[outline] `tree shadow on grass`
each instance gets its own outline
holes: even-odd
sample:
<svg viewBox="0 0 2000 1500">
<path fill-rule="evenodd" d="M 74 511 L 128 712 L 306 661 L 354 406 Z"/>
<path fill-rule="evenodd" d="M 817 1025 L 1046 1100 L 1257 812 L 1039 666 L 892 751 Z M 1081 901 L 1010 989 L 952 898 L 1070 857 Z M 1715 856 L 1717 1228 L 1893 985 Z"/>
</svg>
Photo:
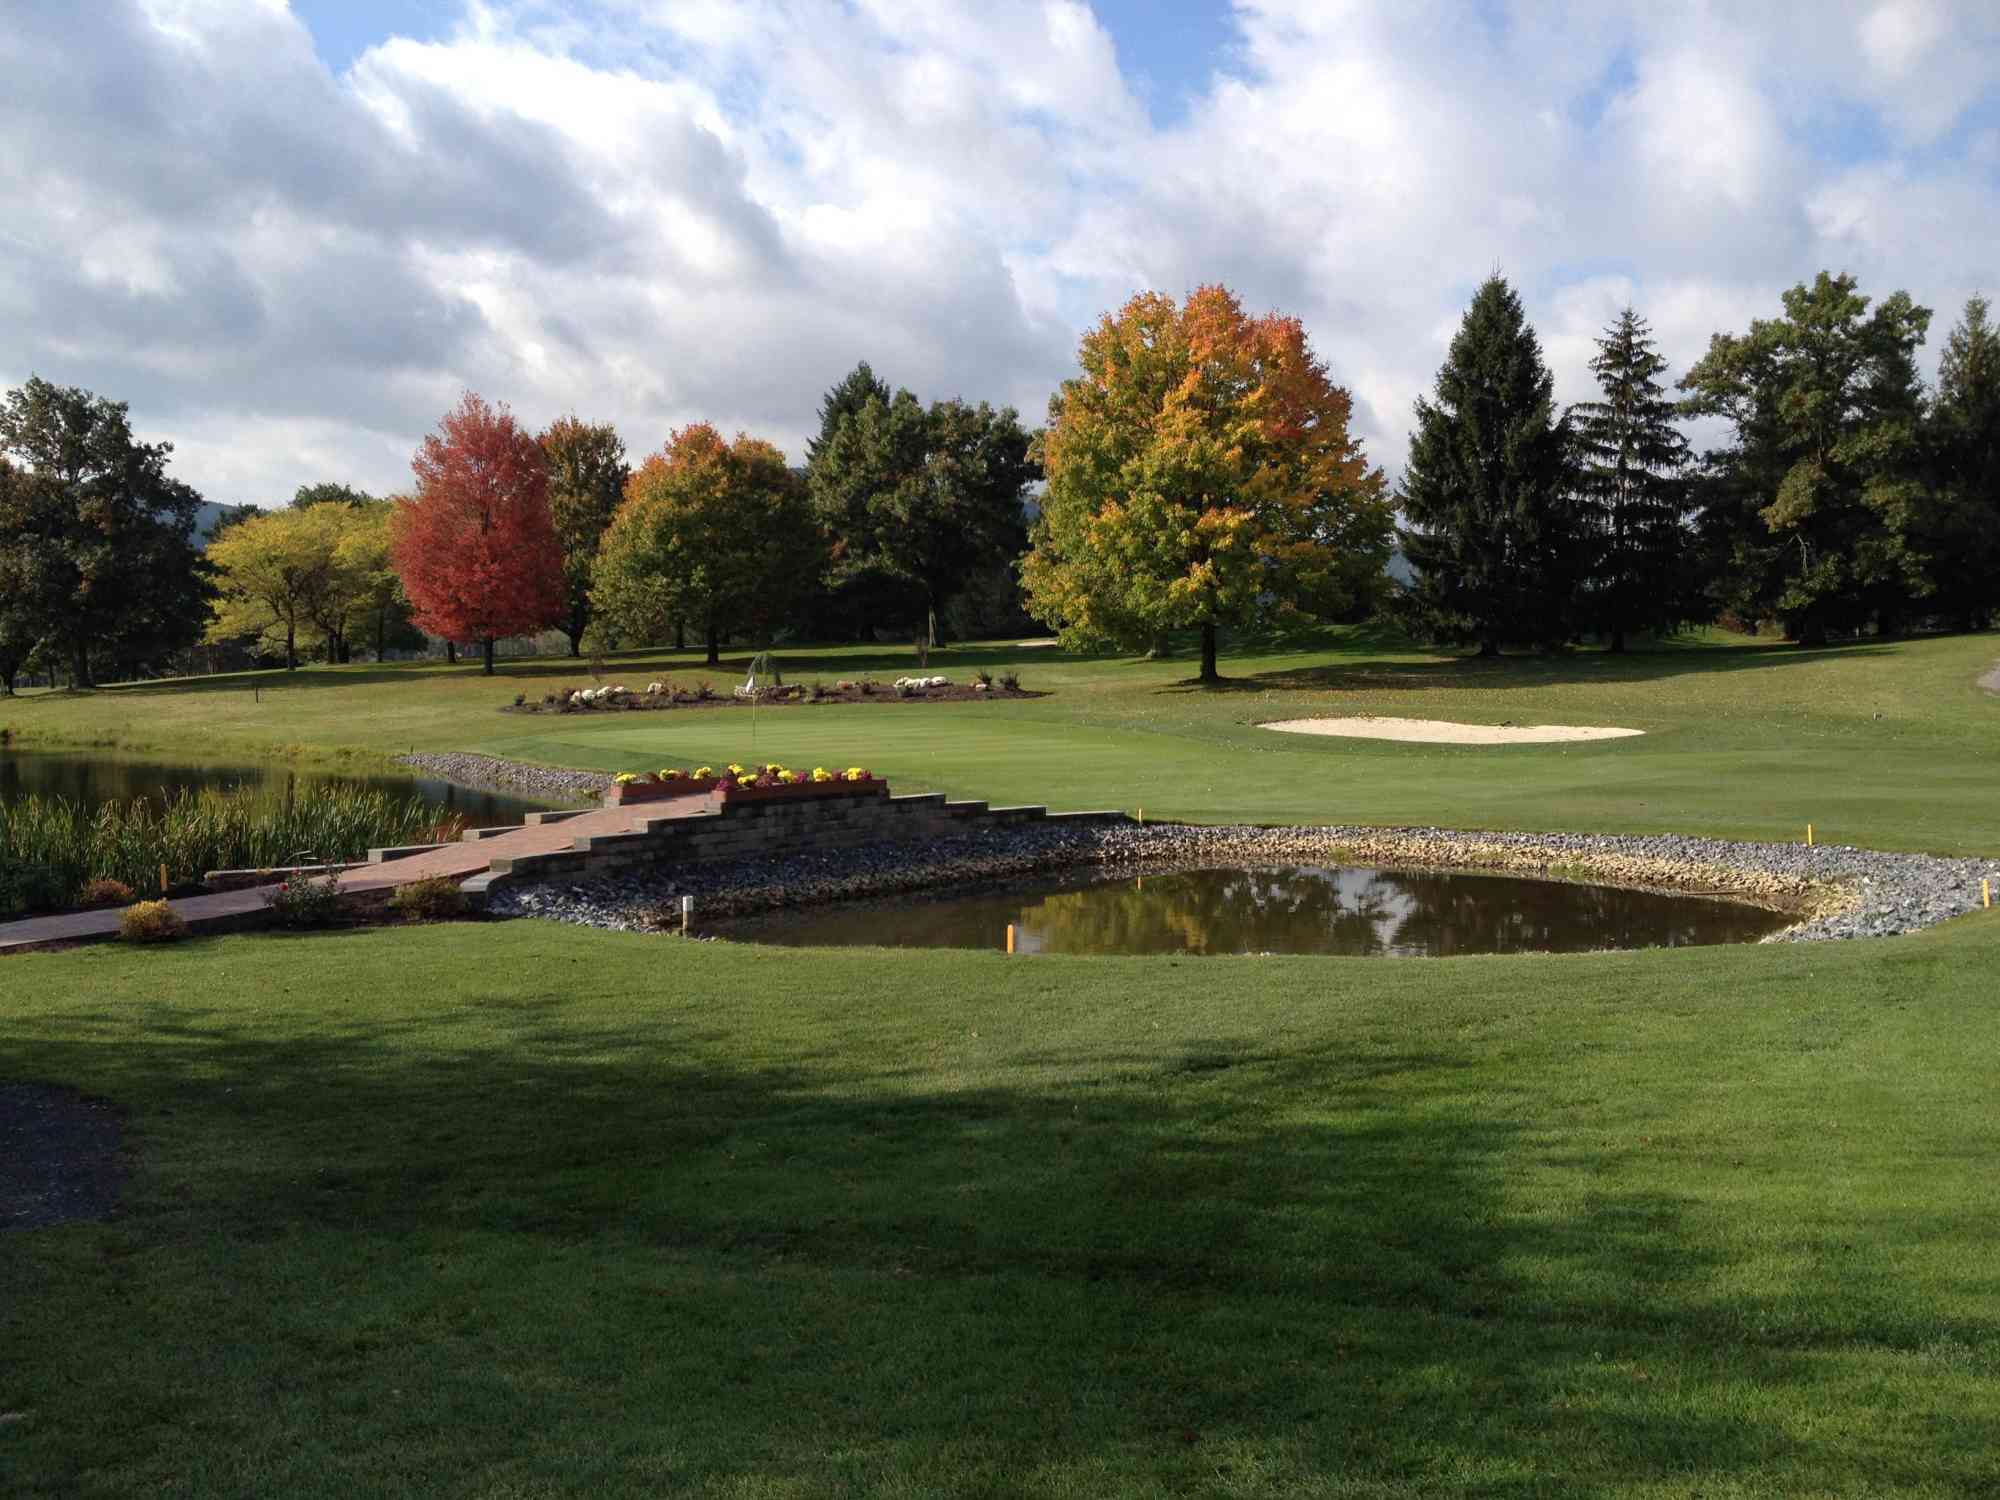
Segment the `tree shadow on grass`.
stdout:
<svg viewBox="0 0 2000 1500">
<path fill-rule="evenodd" d="M 1755 1298 L 1705 1295 L 1723 1264 L 1671 1193 L 1580 1186 L 1563 1217 L 1523 1213 L 1507 1191 L 1510 1172 L 1539 1153 L 1518 1100 L 1449 1052 L 1416 1048 L 1265 1050 L 1228 1037 L 1017 1058 L 1007 1083 L 941 1088 L 936 1070 L 865 1061 L 853 1044 L 806 1053 L 745 1044 L 744 1019 L 578 1008 L 589 967 L 564 965 L 547 990 L 352 1024 L 266 995 L 257 1015 L 187 1006 L 101 1010 L 10 1048 L 8 1076 L 78 1083 L 128 1108 L 140 1169 L 116 1222 L 0 1243 L 11 1280 L 0 1401 L 36 1414 L 13 1443 L 26 1494 L 96 1483 L 318 1494 L 409 1485 L 439 1495 L 555 1485 L 617 1495 L 739 1484 L 815 1493 L 1178 1492 L 1596 1494 L 1683 1483 L 1840 1489 L 1843 1480 L 1952 1485 L 2000 1435 L 1991 1413 L 1955 1412 L 1960 1447 L 1873 1455 L 1782 1411 L 1813 1399 L 1819 1353 L 1898 1334 L 1835 1316 L 1759 1319 Z"/>
<path fill-rule="evenodd" d="M 560 658 L 499 658 L 493 676 L 486 677 L 477 659 L 456 664 L 437 661 L 309 667 L 291 674 L 278 669 L 208 676 L 109 684 L 80 693 L 37 694 L 11 701 L 25 706 L 88 697 L 124 698 L 169 695 L 276 694 L 395 683 L 480 682 L 512 692 L 525 683 L 584 687 L 636 678 L 639 687 L 654 674 L 688 682 L 705 676 L 716 682 L 746 677 L 761 650 L 748 646 L 728 648 L 719 664 L 708 665 L 702 652 L 649 648 L 606 655 L 604 672 L 593 674 L 589 661 Z M 771 651 L 788 681 L 821 677 L 894 676 L 914 674 L 921 670 L 910 646 L 835 643 L 776 648 Z M 1070 663 L 1121 659 L 1116 654 L 1070 653 L 1054 648 L 1020 648 L 1007 643 L 974 643 L 941 648 L 932 654 L 928 671 L 968 673 L 980 667 L 1030 672 L 1044 659 Z"/>
<path fill-rule="evenodd" d="M 1191 677 L 1160 687 L 1162 693 L 1220 692 L 1321 691 L 1366 693 L 1431 692 L 1445 690 L 1517 692 L 1580 685 L 1645 683 L 1679 677 L 1788 667 L 1875 655 L 1895 649 L 1896 643 L 1856 643 L 1815 648 L 1767 644 L 1621 653 L 1583 652 L 1554 656 L 1456 657 L 1425 661 L 1366 659 L 1275 669 L 1207 684 Z"/>
</svg>

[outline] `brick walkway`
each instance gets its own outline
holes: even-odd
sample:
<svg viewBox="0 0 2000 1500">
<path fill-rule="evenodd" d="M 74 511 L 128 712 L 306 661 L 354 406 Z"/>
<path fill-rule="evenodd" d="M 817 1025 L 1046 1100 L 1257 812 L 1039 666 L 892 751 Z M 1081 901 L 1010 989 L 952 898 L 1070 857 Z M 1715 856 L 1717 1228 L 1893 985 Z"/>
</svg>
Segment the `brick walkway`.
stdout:
<svg viewBox="0 0 2000 1500">
<path fill-rule="evenodd" d="M 494 859 L 569 850 L 577 841 L 600 835 L 639 831 L 647 821 L 707 814 L 712 804 L 705 795 L 590 811 L 547 823 L 533 823 L 513 831 L 343 872 L 336 879 L 343 893 L 379 892 L 412 882 L 441 876 L 460 880 L 486 870 Z M 113 909 L 39 917 L 0 925 L 0 953 L 60 943 L 90 942 L 116 937 L 121 912 Z M 173 899 L 170 904 L 194 932 L 219 932 L 260 924 L 266 910 L 265 893 L 275 887 L 267 885 L 215 894 Z"/>
</svg>

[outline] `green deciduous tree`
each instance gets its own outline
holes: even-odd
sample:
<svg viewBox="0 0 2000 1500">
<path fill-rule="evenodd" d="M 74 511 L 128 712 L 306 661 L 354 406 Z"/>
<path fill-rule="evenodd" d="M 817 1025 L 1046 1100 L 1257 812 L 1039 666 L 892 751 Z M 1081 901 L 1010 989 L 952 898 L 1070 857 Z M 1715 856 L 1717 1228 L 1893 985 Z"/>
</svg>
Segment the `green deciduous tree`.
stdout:
<svg viewBox="0 0 2000 1500">
<path fill-rule="evenodd" d="M 11 570 L 24 594 L 38 601 L 43 646 L 68 660 L 76 686 L 92 686 L 95 662 L 141 668 L 163 661 L 199 640 L 213 595 L 209 569 L 193 540 L 201 497 L 166 473 L 171 444 L 140 444 L 133 438 L 126 405 L 33 377 L 0 400 L 0 459 L 11 460 L 21 477 L 9 485 L 8 514 L 0 517 L 0 533 L 17 552 Z"/>
<path fill-rule="evenodd" d="M 826 549 L 800 480 L 776 446 L 743 434 L 727 443 L 711 425 L 701 422 L 673 433 L 662 453 L 648 457 L 631 477 L 624 500 L 602 540 L 594 572 L 592 607 L 601 622 L 635 640 L 659 641 L 677 620 L 697 623 L 705 632 L 708 663 L 717 664 L 723 634 L 748 633 L 767 639 L 818 578 Z"/>
<path fill-rule="evenodd" d="M 1989 304 L 1983 296 L 1969 299 L 1960 322 L 1951 331 L 1941 355 L 1937 391 L 1929 426 L 1934 494 L 1922 530 L 1935 590 L 1930 602 L 1948 622 L 1961 629 L 1982 628 L 2000 611 L 2000 329 L 1989 320 Z"/>
<path fill-rule="evenodd" d="M 827 582 L 868 614 L 905 619 L 924 650 L 936 643 L 937 613 L 983 566 L 1018 556 L 1027 539 L 1023 499 L 1038 471 L 1029 454 L 1030 440 L 1012 409 L 946 399 L 925 407 L 906 389 L 887 399 L 865 364 L 829 394 L 823 408 L 823 433 L 808 465 L 807 480 L 813 507 L 833 543 Z"/>
<path fill-rule="evenodd" d="M 1574 405 L 1568 413 L 1588 544 L 1588 579 L 1582 604 L 1584 621 L 1608 638 L 1612 652 L 1624 651 L 1628 634 L 1669 629 L 1685 618 L 1690 534 L 1684 522 L 1690 505 L 1688 440 L 1675 424 L 1676 410 L 1658 380 L 1667 365 L 1657 352 L 1645 321 L 1628 306 L 1597 342 L 1600 354 L 1591 362 L 1603 399 Z"/>
<path fill-rule="evenodd" d="M 1382 577 L 1391 525 L 1383 481 L 1348 430 L 1352 402 L 1310 350 L 1300 321 L 1275 314 L 1251 319 L 1226 287 L 1206 286 L 1191 293 L 1183 306 L 1156 292 L 1138 295 L 1084 337 L 1078 350 L 1082 372 L 1053 397 L 1041 451 L 1048 482 L 1023 575 L 1032 611 L 1058 628 L 1066 644 L 1148 647 L 1167 629 L 1198 628 L 1202 638 L 1201 680 L 1216 682 L 1219 629 L 1257 628 L 1288 616 L 1326 617 L 1346 611 Z"/>
<path fill-rule="evenodd" d="M 572 658 L 580 655 L 582 640 L 590 622 L 590 594 L 594 565 L 601 540 L 623 498 L 631 472 L 623 443 L 612 425 L 586 423 L 571 415 L 553 422 L 538 438 L 549 469 L 549 501 L 563 555 L 567 592 L 567 616 L 560 624 L 568 639 Z"/>
<path fill-rule="evenodd" d="M 1480 286 L 1449 348 L 1432 400 L 1418 399 L 1411 449 L 1397 501 L 1408 523 L 1399 534 L 1413 576 L 1398 605 L 1410 629 L 1429 641 L 1478 645 L 1481 656 L 1493 656 L 1509 641 L 1555 647 L 1570 636 L 1587 559 L 1565 424 L 1555 414 L 1552 378 L 1516 292 L 1497 274 Z"/>
<path fill-rule="evenodd" d="M 1870 311 L 1852 276 L 1823 273 L 1783 294 L 1783 317 L 1754 321 L 1747 335 L 1715 334 L 1706 354 L 1680 381 L 1686 413 L 1723 418 L 1733 441 L 1705 457 L 1701 522 L 1718 604 L 1750 618 L 1774 617 L 1800 643 L 1820 644 L 1831 630 L 1893 625 L 1931 586 L 1920 535 L 1928 498 L 1919 444 L 1924 400 L 1914 361 L 1932 315 L 1899 290 Z"/>
<path fill-rule="evenodd" d="M 209 549 L 209 558 L 219 573 L 220 594 L 208 632 L 209 640 L 219 642 L 252 637 L 271 649 L 282 649 L 287 670 L 297 669 L 301 636 L 335 613 L 334 601 L 340 594 L 337 558 L 345 506 L 316 506 L 267 512 L 232 525 Z"/>
<path fill-rule="evenodd" d="M 293 507 L 302 509 L 322 505 L 336 505 L 351 508 L 359 508 L 376 502 L 376 497 L 343 483 L 327 481 L 297 487 L 291 502 Z"/>
</svg>

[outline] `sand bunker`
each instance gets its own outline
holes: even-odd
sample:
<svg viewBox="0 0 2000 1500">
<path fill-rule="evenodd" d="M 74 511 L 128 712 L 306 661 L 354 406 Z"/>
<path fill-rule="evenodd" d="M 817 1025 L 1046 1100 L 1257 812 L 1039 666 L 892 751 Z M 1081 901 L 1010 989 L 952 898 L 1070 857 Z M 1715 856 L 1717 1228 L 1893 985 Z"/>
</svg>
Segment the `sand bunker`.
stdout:
<svg viewBox="0 0 2000 1500">
<path fill-rule="evenodd" d="M 1641 736 L 1645 731 L 1616 727 L 1547 725 L 1519 726 L 1511 724 L 1487 725 L 1391 717 L 1358 717 L 1301 719 L 1263 723 L 1260 727 L 1284 732 L 1416 742 L 1462 744 L 1515 744 L 1572 742 Z"/>
</svg>

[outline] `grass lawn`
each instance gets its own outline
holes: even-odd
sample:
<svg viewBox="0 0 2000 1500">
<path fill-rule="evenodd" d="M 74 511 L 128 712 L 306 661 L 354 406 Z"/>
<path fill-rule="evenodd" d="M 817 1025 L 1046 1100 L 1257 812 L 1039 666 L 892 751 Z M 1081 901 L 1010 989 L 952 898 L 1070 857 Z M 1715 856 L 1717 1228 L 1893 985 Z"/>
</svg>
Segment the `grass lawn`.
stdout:
<svg viewBox="0 0 2000 1500">
<path fill-rule="evenodd" d="M 0 960 L 0 1079 L 61 1081 L 118 1102 L 133 1170 L 116 1219 L 0 1236 L 0 1494 L 919 1496 L 1964 1496 L 2000 1494 L 2000 911 L 1897 941 L 1474 960 L 1100 960 L 699 945 L 527 923 L 211 940 L 163 951 L 101 949 Z M 1713 638 L 1646 655 L 1481 667 L 1347 632 L 1304 648 L 1226 661 L 1231 691 L 1187 692 L 1188 667 L 987 648 L 943 663 L 1012 662 L 1049 697 L 1015 705 L 798 709 L 758 715 L 763 755 L 870 764 L 907 788 L 1184 816 L 1759 834 L 1947 851 L 2000 850 L 2000 703 L 1973 685 L 2000 650 L 1996 635 L 1801 652 Z M 509 718 L 495 703 L 576 676 L 538 663 L 497 684 L 438 668 L 311 671 L 254 701 L 238 679 L 0 704 L 29 742 L 361 759 L 416 743 L 596 766 L 665 765 L 747 751 L 747 715 Z M 1637 741 L 1502 751 L 1287 739 L 1248 726 L 1259 719 L 1348 712 L 1642 727 Z M 852 675 L 866 655 L 829 653 L 787 675 Z"/>
<path fill-rule="evenodd" d="M 755 754 L 802 765 L 865 762 L 899 788 L 1068 808 L 1119 806 L 1192 821 L 1343 822 L 1801 838 L 1809 821 L 1823 840 L 1959 854 L 2000 850 L 2000 700 L 1975 684 L 2000 652 L 2000 633 L 1810 650 L 1712 635 L 1620 658 L 1592 651 L 1555 661 L 1440 658 L 1392 637 L 1348 629 L 1293 648 L 1224 659 L 1228 690 L 1193 689 L 1190 662 L 1068 657 L 1049 650 L 986 645 L 941 653 L 934 668 L 963 679 L 977 666 L 1015 667 L 1043 699 L 990 704 L 797 707 L 757 712 Z M 0 701 L 0 721 L 29 745 L 112 745 L 201 756 L 284 753 L 320 760 L 372 761 L 410 748 L 468 750 L 599 769 L 643 769 L 750 757 L 751 717 L 741 709 L 524 717 L 497 711 L 515 696 L 590 680 L 569 663 L 532 660 L 485 679 L 476 668 L 417 665 L 257 673 Z M 1365 713 L 1486 722 L 1613 724 L 1646 730 L 1644 738 L 1557 746 L 1428 746 L 1282 735 L 1254 727 L 1267 719 Z M 911 668 L 910 653 L 838 649 L 780 654 L 793 682 L 874 672 L 885 681 Z M 611 680 L 740 681 L 745 658 L 714 671 L 656 652 L 615 659 Z"/>
<path fill-rule="evenodd" d="M 1373 1495 L 1978 1495 L 2000 1487 L 2000 1114 L 1994 1103 L 2000 913 L 1899 942 L 1522 960 L 1076 960 L 695 947 L 532 924 L 212 941 L 164 953 L 109 949 L 7 960 L 6 1076 L 61 1079 L 122 1102 L 136 1168 L 120 1219 L 0 1239 L 0 1454 L 0 1493 L 38 1494 Z"/>
</svg>

